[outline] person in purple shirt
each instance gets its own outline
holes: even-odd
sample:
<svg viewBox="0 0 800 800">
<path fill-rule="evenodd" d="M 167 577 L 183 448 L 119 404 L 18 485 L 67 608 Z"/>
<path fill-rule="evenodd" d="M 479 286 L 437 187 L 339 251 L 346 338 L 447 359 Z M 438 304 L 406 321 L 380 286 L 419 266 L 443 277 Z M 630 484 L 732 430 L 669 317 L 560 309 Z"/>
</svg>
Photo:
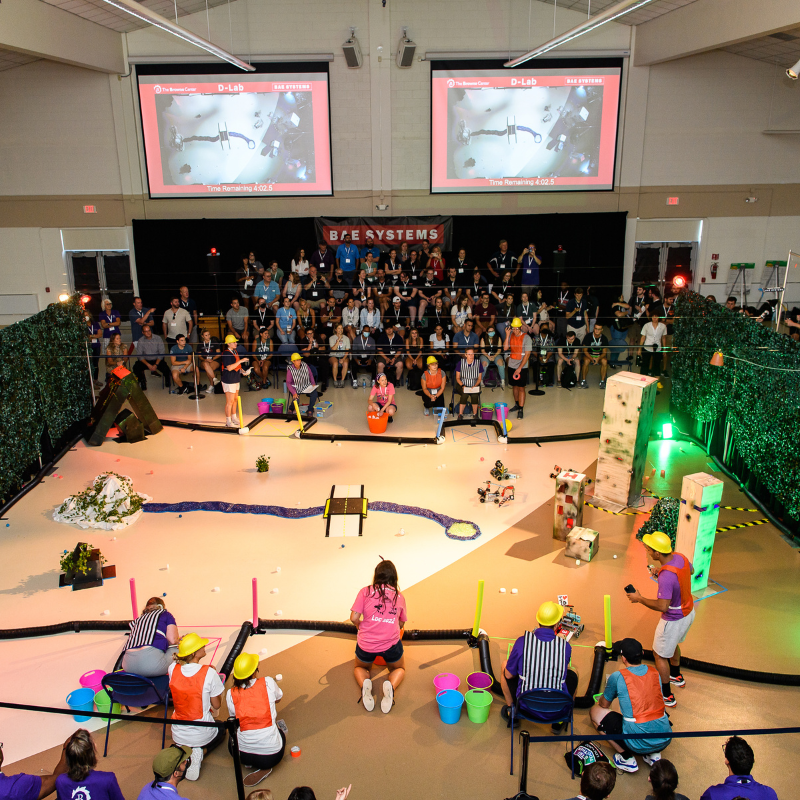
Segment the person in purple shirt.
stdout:
<svg viewBox="0 0 800 800">
<path fill-rule="evenodd" d="M 97 756 L 94 743 L 89 732 L 84 729 L 79 729 L 66 741 L 65 750 L 67 770 L 56 778 L 56 786 L 57 800 L 125 800 L 114 773 L 96 770 Z"/>
<path fill-rule="evenodd" d="M 730 773 L 723 783 L 711 786 L 701 795 L 701 800 L 735 800 L 740 797 L 749 800 L 777 800 L 777 793 L 771 788 L 755 781 L 751 775 L 755 760 L 753 751 L 749 744 L 742 737 L 732 736 L 723 746 L 725 757 L 725 763 Z"/>
<path fill-rule="evenodd" d="M 179 783 L 184 780 L 189 766 L 192 752 L 191 748 L 174 744 L 155 755 L 153 762 L 154 780 L 142 788 L 137 800 L 176 800 L 181 797 L 177 788 Z"/>
<path fill-rule="evenodd" d="M 65 751 L 68 740 L 62 748 L 61 757 L 54 770 L 52 775 L 31 775 L 23 773 L 15 775 L 7 775 L 2 772 L 3 756 L 3 746 L 0 742 L 0 800 L 42 800 L 55 791 L 57 777 L 67 771 L 67 765 Z"/>
<path fill-rule="evenodd" d="M 335 258 L 334 254 L 328 247 L 327 243 L 323 241 L 319 243 L 318 247 L 309 257 L 309 261 L 310 265 L 316 267 L 320 276 L 330 280 L 332 277 L 335 264 Z"/>
</svg>

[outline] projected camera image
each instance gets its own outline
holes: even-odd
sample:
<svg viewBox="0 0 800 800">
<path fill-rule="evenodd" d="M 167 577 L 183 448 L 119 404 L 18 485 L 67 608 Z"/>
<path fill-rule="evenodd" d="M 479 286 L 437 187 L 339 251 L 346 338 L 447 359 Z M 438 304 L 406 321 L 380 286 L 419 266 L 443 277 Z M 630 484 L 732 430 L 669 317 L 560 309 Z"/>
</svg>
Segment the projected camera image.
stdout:
<svg viewBox="0 0 800 800">
<path fill-rule="evenodd" d="M 476 178 L 499 179 L 507 177 L 544 178 L 598 176 L 603 95 L 602 87 L 537 87 L 468 90 L 454 88 L 448 89 L 448 119 L 450 134 L 448 145 L 448 178 Z"/>
</svg>

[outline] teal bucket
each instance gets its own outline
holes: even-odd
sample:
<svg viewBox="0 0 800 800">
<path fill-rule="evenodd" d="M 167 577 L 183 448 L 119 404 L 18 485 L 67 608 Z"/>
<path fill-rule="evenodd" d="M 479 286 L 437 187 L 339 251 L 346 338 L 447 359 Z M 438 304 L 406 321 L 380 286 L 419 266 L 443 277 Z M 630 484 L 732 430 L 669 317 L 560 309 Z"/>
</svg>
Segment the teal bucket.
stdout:
<svg viewBox="0 0 800 800">
<path fill-rule="evenodd" d="M 67 697 L 66 700 L 67 705 L 75 711 L 88 711 L 90 712 L 94 710 L 94 701 L 95 693 L 93 689 L 89 688 L 83 688 L 72 691 Z M 76 722 L 85 722 L 92 717 L 75 714 L 72 716 Z"/>
<path fill-rule="evenodd" d="M 441 721 L 447 724 L 455 724 L 459 721 L 464 700 L 464 696 L 458 691 L 450 689 L 438 693 L 436 697 Z"/>
</svg>

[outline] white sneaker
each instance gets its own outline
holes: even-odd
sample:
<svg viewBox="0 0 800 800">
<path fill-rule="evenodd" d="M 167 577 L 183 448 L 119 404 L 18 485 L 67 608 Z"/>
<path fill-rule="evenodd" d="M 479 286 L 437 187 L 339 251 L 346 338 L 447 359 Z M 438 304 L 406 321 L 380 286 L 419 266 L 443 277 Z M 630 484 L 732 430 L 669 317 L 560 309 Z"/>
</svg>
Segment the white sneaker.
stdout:
<svg viewBox="0 0 800 800">
<path fill-rule="evenodd" d="M 430 415 L 430 410 L 426 407 L 423 409 L 425 417 Z"/>
<path fill-rule="evenodd" d="M 371 679 L 366 679 L 362 686 L 362 700 L 365 710 L 370 712 L 374 710 L 375 702 L 372 692 L 372 683 Z"/>
<path fill-rule="evenodd" d="M 505 390 L 506 386 L 506 382 L 504 381 L 505 380 L 501 381 L 501 390 Z"/>
<path fill-rule="evenodd" d="M 355 379 L 353 379 L 352 382 L 352 387 L 354 388 L 358 388 L 358 381 Z"/>
<path fill-rule="evenodd" d="M 616 753 L 613 758 L 615 766 L 619 771 L 631 773 L 638 771 L 638 765 L 635 757 L 628 759 L 623 758 L 622 754 Z"/>
<path fill-rule="evenodd" d="M 237 427 L 229 417 L 227 420 L 226 418 L 225 426 L 229 428 Z"/>
<path fill-rule="evenodd" d="M 235 427 L 240 427 L 240 422 L 238 418 L 238 416 L 234 415 L 231 417 L 231 421 Z"/>
<path fill-rule="evenodd" d="M 389 714 L 394 703 L 393 687 L 389 680 L 386 680 L 383 685 L 383 697 L 381 701 L 381 709 L 384 714 Z"/>
<path fill-rule="evenodd" d="M 213 394 L 214 392 L 214 386 L 212 385 L 205 390 L 205 394 Z"/>
<path fill-rule="evenodd" d="M 200 769 L 203 759 L 203 748 L 192 748 L 192 753 L 190 766 L 188 768 L 185 775 L 186 779 L 193 781 L 199 780 Z"/>
<path fill-rule="evenodd" d="M 650 766 L 661 760 L 662 755 L 659 751 L 655 753 L 645 754 L 642 757 L 645 763 Z"/>
<path fill-rule="evenodd" d="M 215 377 L 213 380 L 213 385 L 215 386 L 219 384 L 220 383 L 220 379 Z"/>
</svg>

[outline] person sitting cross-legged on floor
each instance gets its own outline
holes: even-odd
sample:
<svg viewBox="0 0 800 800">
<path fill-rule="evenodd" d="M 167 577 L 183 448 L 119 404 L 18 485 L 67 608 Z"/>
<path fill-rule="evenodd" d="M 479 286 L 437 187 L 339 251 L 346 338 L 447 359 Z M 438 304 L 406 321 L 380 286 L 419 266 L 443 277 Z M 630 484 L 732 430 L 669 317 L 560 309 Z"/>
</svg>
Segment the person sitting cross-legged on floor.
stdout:
<svg viewBox="0 0 800 800">
<path fill-rule="evenodd" d="M 225 686 L 214 668 L 200 663 L 206 655 L 205 647 L 209 642 L 195 633 L 190 633 L 181 638 L 178 651 L 174 656 L 175 662 L 169 669 L 170 680 L 169 685 L 174 707 L 171 730 L 172 739 L 176 744 L 192 748 L 191 764 L 186 772 L 186 779 L 194 781 L 198 779 L 204 755 L 212 751 L 226 738 L 226 728 L 183 726 L 179 724 L 181 720 L 215 722 L 214 717 L 220 708 Z"/>
<path fill-rule="evenodd" d="M 574 696 L 578 685 L 578 674 L 569 667 L 572 647 L 566 640 L 556 635 L 555 629 L 564 614 L 564 608 L 551 600 L 540 605 L 536 615 L 538 627 L 535 631 L 528 631 L 516 640 L 508 660 L 502 662 L 500 673 L 500 683 L 506 703 L 501 710 L 501 717 L 510 724 L 510 707 L 523 692 L 535 689 L 559 689 Z M 553 733 L 560 734 L 566 729 L 566 723 L 554 723 L 552 727 Z"/>
<path fill-rule="evenodd" d="M 274 679 L 268 676 L 259 677 L 259 656 L 242 652 L 235 660 L 233 670 L 234 686 L 227 693 L 227 707 L 230 715 L 239 719 L 240 725 L 237 735 L 241 763 L 253 771 L 243 779 L 245 787 L 253 787 L 269 776 L 273 769 L 283 758 L 286 742 L 284 731 L 279 728 L 275 704 L 284 696 Z M 228 747 L 232 754 L 232 739 L 228 740 Z"/>
<path fill-rule="evenodd" d="M 397 407 L 395 397 L 395 388 L 393 384 L 389 382 L 385 373 L 381 372 L 376 375 L 375 384 L 372 388 L 368 402 L 368 412 L 376 413 L 380 418 L 384 413 L 388 415 L 388 424 L 394 421 L 394 415 L 397 411 Z"/>
<path fill-rule="evenodd" d="M 299 394 L 309 394 L 308 413 L 313 414 L 318 395 L 317 377 L 314 368 L 305 362 L 300 354 L 295 352 L 291 356 L 291 362 L 286 369 L 286 382 L 290 397 L 290 407 L 296 400 L 300 404 Z"/>
<path fill-rule="evenodd" d="M 643 650 L 641 643 L 634 638 L 626 638 L 613 644 L 614 652 L 621 656 L 623 668 L 609 675 L 603 695 L 590 711 L 591 721 L 599 732 L 610 735 L 634 734 L 641 733 L 652 734 L 652 738 L 621 740 L 609 740 L 609 744 L 615 749 L 614 763 L 618 770 L 626 772 L 636 772 L 639 768 L 634 754 L 639 754 L 647 764 L 651 765 L 661 758 L 661 752 L 669 745 L 671 728 L 666 712 L 658 672 L 654 667 L 642 664 Z M 615 697 L 619 700 L 620 712 L 610 710 Z"/>
<path fill-rule="evenodd" d="M 35 775 L 23 773 L 18 773 L 14 775 L 9 775 L 2 771 L 3 759 L 3 752 L 2 746 L 0 742 L 0 798 L 11 800 L 42 800 L 55 791 L 57 777 L 67 771 L 66 748 L 72 737 L 63 744 L 60 758 L 52 775 Z"/>
<path fill-rule="evenodd" d="M 179 783 L 185 779 L 190 763 L 192 752 L 191 748 L 173 744 L 169 747 L 162 750 L 155 756 L 152 766 L 154 776 L 154 780 L 142 788 L 137 800 L 174 800 L 181 797 L 177 790 Z"/>
</svg>

